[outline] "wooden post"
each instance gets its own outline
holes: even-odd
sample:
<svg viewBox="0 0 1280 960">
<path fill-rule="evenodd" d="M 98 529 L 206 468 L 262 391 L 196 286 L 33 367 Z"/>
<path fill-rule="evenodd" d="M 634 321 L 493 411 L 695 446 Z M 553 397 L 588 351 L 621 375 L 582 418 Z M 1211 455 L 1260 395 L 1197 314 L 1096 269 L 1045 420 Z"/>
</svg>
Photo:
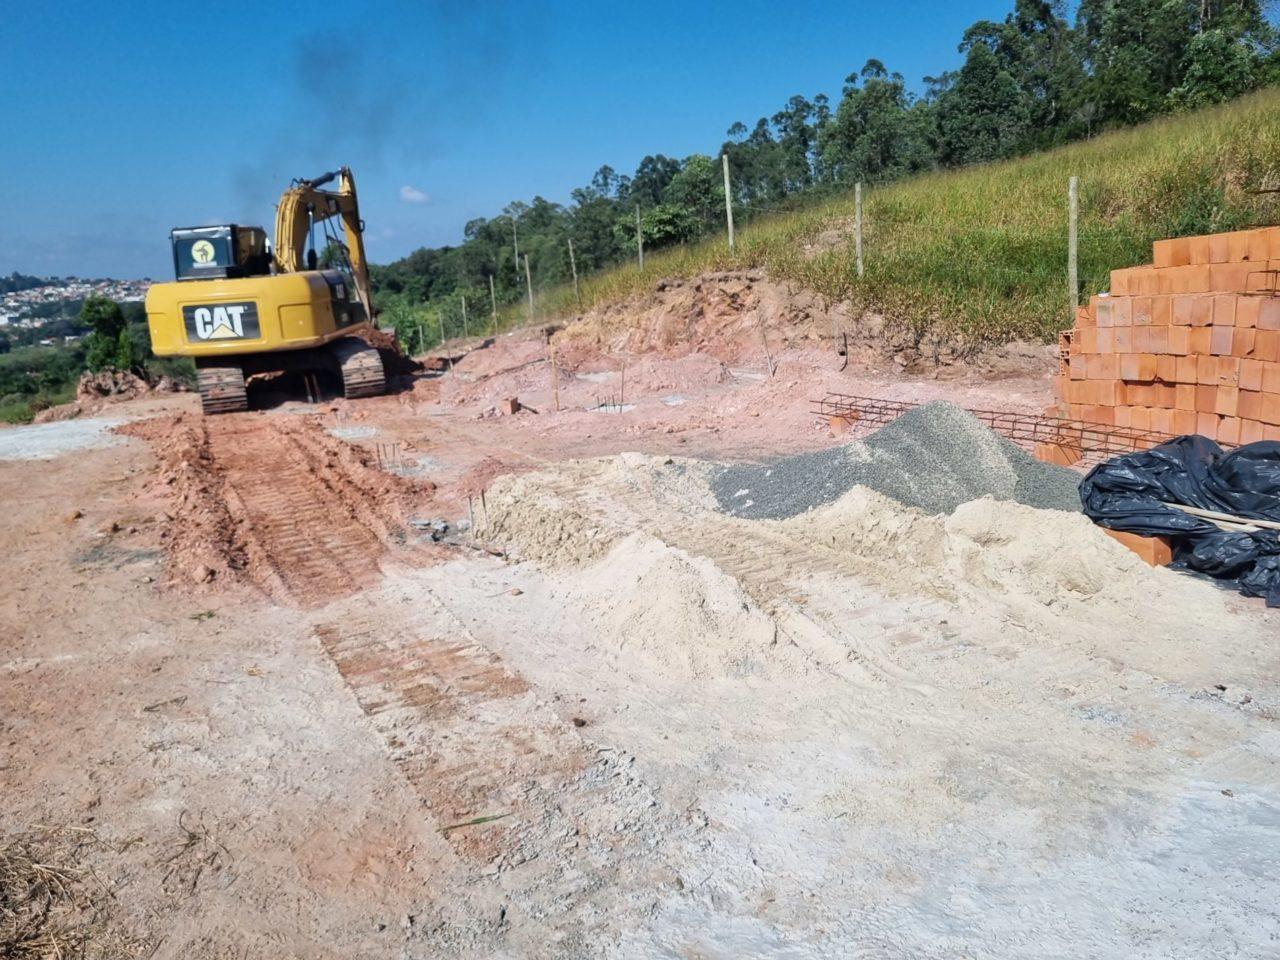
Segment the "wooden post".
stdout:
<svg viewBox="0 0 1280 960">
<path fill-rule="evenodd" d="M 531 323 L 534 319 L 534 297 L 532 287 L 528 255 L 527 252 L 524 256 L 524 262 L 526 277 L 529 312 L 529 319 Z"/>
<path fill-rule="evenodd" d="M 862 196 L 862 183 L 858 182 L 855 186 L 855 252 L 857 277 L 861 278 L 864 274 L 862 221 L 863 217 Z"/>
<path fill-rule="evenodd" d="M 636 206 L 636 238 L 638 254 L 638 264 L 639 268 L 643 273 L 644 265 L 644 255 L 641 225 L 641 215 L 639 203 Z"/>
<path fill-rule="evenodd" d="M 417 327 L 419 335 L 419 346 L 418 353 L 425 353 L 426 348 L 425 339 L 425 335 L 422 323 L 418 320 Z"/>
<path fill-rule="evenodd" d="M 581 313 L 582 307 L 578 276 L 576 268 L 576 261 L 573 247 L 572 238 L 568 238 L 568 249 L 570 260 L 576 299 L 578 308 Z"/>
<path fill-rule="evenodd" d="M 621 375 L 619 401 L 619 409 L 625 401 L 625 378 L 626 362 L 624 357 L 621 363 Z"/>
<path fill-rule="evenodd" d="M 496 295 L 495 291 L 494 278 L 492 272 L 489 276 L 489 282 L 491 297 L 492 318 L 496 326 L 497 318 Z"/>
<path fill-rule="evenodd" d="M 465 295 L 461 295 L 461 303 L 463 326 L 464 337 L 469 337 L 467 308 Z"/>
<path fill-rule="evenodd" d="M 445 341 L 444 309 L 440 309 L 438 313 L 438 319 L 440 334 L 440 342 L 442 346 Z"/>
<path fill-rule="evenodd" d="M 1078 178 L 1072 175 L 1069 179 L 1068 201 L 1069 205 L 1068 244 L 1068 262 L 1067 267 L 1068 277 L 1070 314 L 1068 319 L 1074 326 L 1076 310 L 1079 300 L 1078 263 Z"/>
<path fill-rule="evenodd" d="M 553 383 L 553 389 L 554 405 L 555 411 L 559 412 L 560 408 L 560 404 L 558 392 L 558 371 L 554 344 L 550 348 L 550 358 Z"/>
<path fill-rule="evenodd" d="M 725 196 L 726 216 L 729 248 L 732 252 L 735 247 L 735 240 L 729 162 L 728 154 L 722 154 L 723 174 Z"/>
<path fill-rule="evenodd" d="M 516 217 L 512 214 L 513 236 L 513 246 L 515 261 L 515 267 L 518 283 L 518 278 L 520 259 L 520 255 L 518 247 L 518 234 Z"/>
</svg>

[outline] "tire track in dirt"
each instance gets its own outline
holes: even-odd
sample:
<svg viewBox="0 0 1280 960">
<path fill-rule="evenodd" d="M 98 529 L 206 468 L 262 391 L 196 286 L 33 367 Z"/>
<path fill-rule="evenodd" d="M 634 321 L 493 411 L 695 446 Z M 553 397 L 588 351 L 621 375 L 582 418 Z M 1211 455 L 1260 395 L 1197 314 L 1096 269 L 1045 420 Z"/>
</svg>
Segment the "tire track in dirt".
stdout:
<svg viewBox="0 0 1280 960">
<path fill-rule="evenodd" d="M 171 504 L 163 537 L 174 569 L 198 583 L 248 582 L 282 603 L 302 607 L 318 606 L 364 589 L 380 580 L 382 561 L 394 550 L 399 559 L 411 560 L 426 551 L 410 547 L 403 517 L 430 501 L 434 485 L 395 477 L 375 468 L 362 451 L 327 434 L 317 418 L 247 415 L 144 421 L 128 431 L 151 441 L 161 464 L 159 482 Z"/>
<path fill-rule="evenodd" d="M 406 780 L 460 858 L 476 866 L 478 881 L 494 882 L 511 907 L 506 922 L 518 929 L 524 922 L 548 955 L 577 956 L 602 916 L 638 915 L 650 902 L 633 902 L 613 891 L 630 889 L 638 874 L 662 875 L 671 844 L 686 842 L 706 827 L 700 815 L 667 811 L 633 769 L 633 758 L 594 745 L 541 701 L 525 681 L 479 641 L 434 591 L 416 584 L 409 612 L 391 596 L 372 608 L 355 599 L 333 606 L 313 631 Z M 544 924 L 547 916 L 558 917 L 554 931 Z"/>
<path fill-rule="evenodd" d="M 375 582 L 380 574 L 378 561 L 387 548 L 374 529 L 362 523 L 357 504 L 351 502 L 348 485 L 328 483 L 319 468 L 318 457 L 325 454 L 294 433 L 276 429 L 240 428 L 218 424 L 209 433 L 214 460 L 226 473 L 226 497 L 231 513 L 263 559 L 264 569 L 260 582 L 274 597 L 306 606 L 343 596 Z"/>
</svg>

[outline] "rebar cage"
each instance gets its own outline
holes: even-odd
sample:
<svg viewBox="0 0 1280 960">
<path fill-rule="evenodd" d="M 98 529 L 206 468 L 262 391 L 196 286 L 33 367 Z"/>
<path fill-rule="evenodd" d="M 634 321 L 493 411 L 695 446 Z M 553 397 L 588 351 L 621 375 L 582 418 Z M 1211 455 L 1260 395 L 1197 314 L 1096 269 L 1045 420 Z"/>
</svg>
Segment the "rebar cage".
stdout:
<svg viewBox="0 0 1280 960">
<path fill-rule="evenodd" d="M 964 408 L 997 433 L 1029 451 L 1039 442 L 1080 450 L 1080 464 L 1089 465 L 1123 454 L 1147 449 L 1173 438 L 1168 434 L 1031 413 Z M 854 435 L 864 435 L 922 404 L 918 402 L 892 400 L 837 393 L 830 393 L 821 399 L 812 401 L 814 412 L 822 417 L 845 420 Z"/>
</svg>

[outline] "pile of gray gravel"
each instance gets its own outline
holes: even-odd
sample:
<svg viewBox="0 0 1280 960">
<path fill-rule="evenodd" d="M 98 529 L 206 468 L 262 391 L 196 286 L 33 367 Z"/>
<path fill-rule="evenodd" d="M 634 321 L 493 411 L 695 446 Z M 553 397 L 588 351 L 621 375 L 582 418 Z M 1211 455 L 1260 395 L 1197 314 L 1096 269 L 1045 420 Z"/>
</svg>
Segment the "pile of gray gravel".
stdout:
<svg viewBox="0 0 1280 960">
<path fill-rule="evenodd" d="M 722 511 L 749 519 L 784 519 L 835 500 L 856 485 L 866 486 L 903 503 L 932 514 L 952 512 L 960 504 L 984 497 L 1015 501 L 1038 508 L 1080 511 L 1078 472 L 1039 461 L 1009 441 L 999 436 L 962 408 L 940 400 L 913 409 L 862 440 L 816 452 L 763 463 L 726 466 L 713 471 L 711 486 Z"/>
</svg>

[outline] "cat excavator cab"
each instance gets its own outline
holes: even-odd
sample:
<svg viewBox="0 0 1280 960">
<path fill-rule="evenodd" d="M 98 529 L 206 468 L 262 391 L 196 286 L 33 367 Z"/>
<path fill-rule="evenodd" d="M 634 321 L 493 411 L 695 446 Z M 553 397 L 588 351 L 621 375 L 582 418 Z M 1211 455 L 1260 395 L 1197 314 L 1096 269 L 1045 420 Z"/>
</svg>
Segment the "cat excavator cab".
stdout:
<svg viewBox="0 0 1280 960">
<path fill-rule="evenodd" d="M 173 229 L 171 239 L 176 281 L 151 285 L 145 301 L 153 353 L 163 356 L 191 356 L 195 362 L 203 411 L 208 414 L 247 410 L 247 377 L 287 372 L 302 372 L 309 391 L 318 390 L 316 372 L 336 374 L 348 399 L 384 394 L 385 377 L 380 354 L 362 336 L 372 332 L 372 303 L 355 184 L 350 170 L 345 166 L 311 180 L 295 180 L 282 195 L 276 212 L 274 253 L 268 246 L 264 229 L 233 224 Z M 314 245 L 317 228 L 325 239 L 323 267 Z M 320 189 L 336 180 L 337 190 Z"/>
</svg>

